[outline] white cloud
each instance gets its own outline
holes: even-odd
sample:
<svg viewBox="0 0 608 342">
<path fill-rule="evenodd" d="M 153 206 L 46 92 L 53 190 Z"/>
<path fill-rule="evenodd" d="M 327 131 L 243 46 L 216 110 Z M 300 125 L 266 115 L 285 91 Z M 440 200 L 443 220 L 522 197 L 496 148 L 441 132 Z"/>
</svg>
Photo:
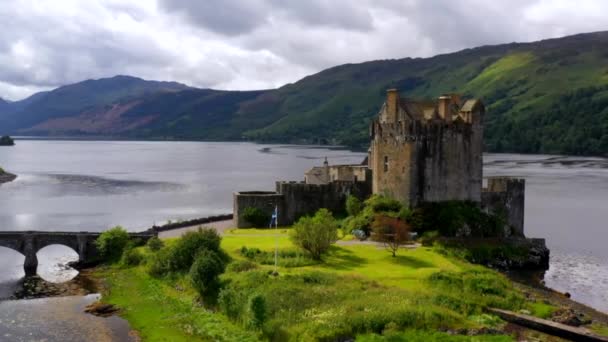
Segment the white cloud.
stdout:
<svg viewBox="0 0 608 342">
<path fill-rule="evenodd" d="M 563 0 L 463 0 L 456 2 L 445 0 L 210 0 L 200 1 L 174 0 L 141 1 L 105 0 L 90 1 L 68 0 L 48 2 L 29 0 L 2 0 L 0 8 L 0 97 L 16 100 L 37 91 L 83 80 L 125 74 L 151 79 L 173 80 L 195 86 L 225 89 L 254 89 L 276 87 L 334 65 L 376 59 L 429 56 L 479 45 L 534 40 L 582 32 L 607 29 L 603 14 L 608 12 L 608 3 L 601 0 L 581 0 L 574 2 Z"/>
</svg>

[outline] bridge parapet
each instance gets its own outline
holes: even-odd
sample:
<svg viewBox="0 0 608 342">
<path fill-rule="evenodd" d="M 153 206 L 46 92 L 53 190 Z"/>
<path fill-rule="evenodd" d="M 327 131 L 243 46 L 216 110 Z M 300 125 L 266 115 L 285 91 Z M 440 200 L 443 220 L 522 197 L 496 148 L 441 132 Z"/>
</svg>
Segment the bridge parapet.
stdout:
<svg viewBox="0 0 608 342">
<path fill-rule="evenodd" d="M 98 253 L 95 241 L 101 233 L 93 232 L 55 232 L 33 231 L 6 231 L 0 233 L 0 246 L 12 249 L 24 255 L 25 256 L 24 269 L 26 276 L 34 276 L 37 272 L 38 260 L 36 255 L 39 250 L 47 246 L 56 244 L 66 246 L 74 250 L 79 255 L 79 264 L 86 264 L 98 261 Z M 139 238 L 145 241 L 156 235 L 152 233 L 144 232 L 146 233 L 129 233 L 131 238 Z"/>
</svg>

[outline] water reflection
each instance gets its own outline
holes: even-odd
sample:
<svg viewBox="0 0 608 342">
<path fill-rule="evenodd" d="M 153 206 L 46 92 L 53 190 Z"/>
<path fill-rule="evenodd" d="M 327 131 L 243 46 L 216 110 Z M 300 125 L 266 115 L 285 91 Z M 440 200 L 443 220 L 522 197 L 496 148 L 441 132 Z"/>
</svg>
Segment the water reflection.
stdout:
<svg viewBox="0 0 608 342">
<path fill-rule="evenodd" d="M 59 245 L 49 245 L 38 251 L 37 256 L 39 262 L 38 271 L 38 275 L 43 279 L 49 282 L 56 283 L 60 283 L 68 281 L 74 278 L 78 275 L 78 271 L 67 265 L 71 262 L 78 261 L 78 256 L 77 252 L 67 246 Z"/>
</svg>

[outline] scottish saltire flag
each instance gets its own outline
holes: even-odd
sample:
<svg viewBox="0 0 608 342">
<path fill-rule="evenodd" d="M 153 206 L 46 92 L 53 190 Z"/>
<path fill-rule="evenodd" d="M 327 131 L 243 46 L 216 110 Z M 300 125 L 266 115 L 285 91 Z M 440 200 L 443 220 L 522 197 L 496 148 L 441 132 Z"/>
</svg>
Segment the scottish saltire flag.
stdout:
<svg viewBox="0 0 608 342">
<path fill-rule="evenodd" d="M 278 210 L 278 206 L 275 206 L 275 208 L 273 214 L 272 214 L 270 223 L 269 227 L 272 227 L 274 223 L 275 227 L 277 224 Z"/>
</svg>

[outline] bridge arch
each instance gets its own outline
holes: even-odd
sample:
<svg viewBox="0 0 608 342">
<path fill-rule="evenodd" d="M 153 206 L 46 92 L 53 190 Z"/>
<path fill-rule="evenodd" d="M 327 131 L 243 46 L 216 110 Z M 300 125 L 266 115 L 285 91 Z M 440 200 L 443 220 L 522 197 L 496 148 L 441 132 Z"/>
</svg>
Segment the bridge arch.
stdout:
<svg viewBox="0 0 608 342">
<path fill-rule="evenodd" d="M 78 261 L 79 256 L 76 250 L 68 246 L 60 244 L 51 244 L 41 248 L 40 248 L 36 254 L 39 264 L 37 270 L 37 275 L 47 281 L 55 283 L 62 283 L 70 280 L 76 277 L 79 272 L 71 266 L 70 268 L 70 263 Z"/>
<path fill-rule="evenodd" d="M 29 231 L 14 231 L 12 232 L 0 232 L 0 246 L 15 250 L 25 256 L 24 265 L 24 269 L 26 276 L 32 276 L 37 274 L 38 261 L 37 256 L 38 251 L 50 245 L 64 245 L 74 250 L 78 255 L 78 261 L 82 264 L 93 262 L 98 259 L 98 253 L 94 242 L 101 233 L 81 232 L 51 232 Z M 145 241 L 156 235 L 152 233 L 130 233 L 131 238 L 137 237 Z"/>
</svg>

